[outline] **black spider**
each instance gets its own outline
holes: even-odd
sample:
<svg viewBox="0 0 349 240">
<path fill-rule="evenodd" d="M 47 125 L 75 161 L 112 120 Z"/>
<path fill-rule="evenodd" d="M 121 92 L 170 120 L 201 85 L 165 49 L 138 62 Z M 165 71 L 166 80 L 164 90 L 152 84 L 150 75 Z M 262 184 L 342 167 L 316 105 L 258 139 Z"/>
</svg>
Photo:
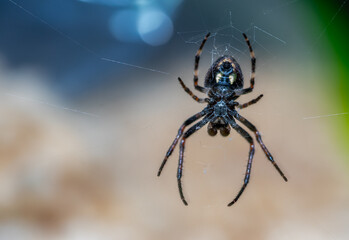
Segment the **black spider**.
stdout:
<svg viewBox="0 0 349 240">
<path fill-rule="evenodd" d="M 233 201 L 227 205 L 232 206 L 239 198 L 245 189 L 249 181 L 255 147 L 252 137 L 242 128 L 238 125 L 234 119 L 238 120 L 249 129 L 254 132 L 257 141 L 260 145 L 267 157 L 286 182 L 287 179 L 276 163 L 266 147 L 262 141 L 260 134 L 256 127 L 238 113 L 234 108 L 245 108 L 259 101 L 264 96 L 262 95 L 242 105 L 235 101 L 239 96 L 252 92 L 254 88 L 256 59 L 250 43 L 246 35 L 243 35 L 249 48 L 251 59 L 252 69 L 250 83 L 250 87 L 243 89 L 243 77 L 241 69 L 236 60 L 231 56 L 223 56 L 216 60 L 207 72 L 205 79 L 204 87 L 198 86 L 198 67 L 201 53 L 204 45 L 210 34 L 209 32 L 204 39 L 195 57 L 194 85 L 195 89 L 203 93 L 207 93 L 209 98 L 199 98 L 190 91 L 179 77 L 178 79 L 181 85 L 188 94 L 196 101 L 200 103 L 207 103 L 207 106 L 200 112 L 187 119 L 179 129 L 178 133 L 172 144 L 167 152 L 165 157 L 160 167 L 157 175 L 160 176 L 161 172 L 169 157 L 173 151 L 180 137 L 181 137 L 179 159 L 177 175 L 178 185 L 180 196 L 184 204 L 188 205 L 183 195 L 181 181 L 183 165 L 183 158 L 186 139 L 195 132 L 208 123 L 208 134 L 212 136 L 216 136 L 218 129 L 223 137 L 230 134 L 230 126 L 249 142 L 250 148 L 247 166 L 243 186 Z M 192 126 L 183 134 L 185 127 L 203 117 L 203 119 Z"/>
</svg>

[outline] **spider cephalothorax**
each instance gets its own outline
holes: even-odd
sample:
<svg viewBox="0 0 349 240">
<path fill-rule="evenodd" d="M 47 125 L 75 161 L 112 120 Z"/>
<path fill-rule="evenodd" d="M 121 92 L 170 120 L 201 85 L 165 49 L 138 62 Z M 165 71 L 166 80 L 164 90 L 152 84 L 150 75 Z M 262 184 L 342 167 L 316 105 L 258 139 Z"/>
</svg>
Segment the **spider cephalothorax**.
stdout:
<svg viewBox="0 0 349 240">
<path fill-rule="evenodd" d="M 177 173 L 177 179 L 180 196 L 184 204 L 188 205 L 183 194 L 181 181 L 182 175 L 185 142 L 188 137 L 208 123 L 208 135 L 215 136 L 219 130 L 221 136 L 228 136 L 231 128 L 238 132 L 242 137 L 246 139 L 250 146 L 248 161 L 243 185 L 234 200 L 227 205 L 230 206 L 237 201 L 245 189 L 249 181 L 255 147 L 254 142 L 250 134 L 237 124 L 235 118 L 250 130 L 254 132 L 257 141 L 267 157 L 286 182 L 287 179 L 274 160 L 272 156 L 262 141 L 261 135 L 254 125 L 244 118 L 237 112 L 236 108 L 243 109 L 259 101 L 264 96 L 262 95 L 244 104 L 240 104 L 235 100 L 240 96 L 251 92 L 254 88 L 256 59 L 250 43 L 246 35 L 243 35 L 249 48 L 251 59 L 252 69 L 250 83 L 250 87 L 243 89 L 244 80 L 240 66 L 234 58 L 230 56 L 223 56 L 216 60 L 209 69 L 206 75 L 205 80 L 204 87 L 198 85 L 198 67 L 201 53 L 204 45 L 210 34 L 208 33 L 204 39 L 195 57 L 194 80 L 194 86 L 196 90 L 207 94 L 209 98 L 200 98 L 193 94 L 191 90 L 185 86 L 182 80 L 178 78 L 179 82 L 187 93 L 196 101 L 200 103 L 207 103 L 207 106 L 200 112 L 187 119 L 178 130 L 178 134 L 167 152 L 158 172 L 159 177 L 161 172 L 169 157 L 172 153 L 180 138 L 181 138 L 178 168 Z M 191 127 L 184 133 L 185 127 L 200 119 L 203 118 Z"/>
</svg>

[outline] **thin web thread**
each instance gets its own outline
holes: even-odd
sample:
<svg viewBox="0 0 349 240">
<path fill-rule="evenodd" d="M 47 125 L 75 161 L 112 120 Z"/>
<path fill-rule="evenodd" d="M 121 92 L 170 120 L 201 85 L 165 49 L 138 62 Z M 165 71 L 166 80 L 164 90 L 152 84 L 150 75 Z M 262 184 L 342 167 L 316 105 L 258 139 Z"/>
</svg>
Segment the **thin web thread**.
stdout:
<svg viewBox="0 0 349 240">
<path fill-rule="evenodd" d="M 101 117 L 95 114 L 70 108 L 57 105 L 47 102 L 42 100 L 19 96 L 15 94 L 7 92 L 7 93 L 4 94 L 6 95 L 17 98 L 17 99 L 24 100 L 28 102 L 38 103 L 44 105 L 48 106 L 52 108 L 64 110 L 80 114 L 95 118 L 99 118 Z"/>
<path fill-rule="evenodd" d="M 200 45 L 207 32 L 211 32 L 210 38 L 212 42 L 212 47 L 208 48 L 206 45 L 203 51 L 209 52 L 211 56 L 211 67 L 215 60 L 224 55 L 229 55 L 233 56 L 238 61 L 240 61 L 241 56 L 249 57 L 249 51 L 243 38 L 242 33 L 250 32 L 249 37 L 251 45 L 257 45 L 260 47 L 266 52 L 273 57 L 275 57 L 270 50 L 269 50 L 258 41 L 256 36 L 258 32 L 285 45 L 288 43 L 279 37 L 260 27 L 253 24 L 247 29 L 243 31 L 235 26 L 234 26 L 232 17 L 232 13 L 230 10 L 228 13 L 229 20 L 228 24 L 219 27 L 211 30 L 198 30 L 178 32 L 177 33 L 185 43 L 190 44 Z M 232 44 L 234 40 L 236 44 Z M 267 63 L 262 63 L 262 65 Z"/>
<path fill-rule="evenodd" d="M 272 8 L 273 9 L 270 9 L 266 12 L 264 12 L 264 15 L 270 14 L 276 10 L 278 10 L 285 7 L 300 1 L 301 0 L 292 0 L 287 2 Z"/>
<path fill-rule="evenodd" d="M 343 115 L 348 115 L 349 113 L 347 112 L 343 113 L 338 113 L 334 114 L 322 115 L 316 116 L 304 117 L 303 120 L 308 120 L 310 119 L 323 118 L 336 116 Z"/>
<path fill-rule="evenodd" d="M 170 73 L 154 69 L 136 65 L 112 59 L 99 56 L 96 52 L 85 46 L 75 39 L 66 34 L 44 20 L 13 0 L 7 0 L 12 4 L 32 17 L 38 21 L 42 23 L 54 31 L 68 40 L 72 42 L 76 45 L 80 47 L 102 61 L 105 61 L 119 64 L 148 71 L 154 72 L 166 75 L 172 75 Z M 44 101 L 26 97 L 22 97 L 13 93 L 5 93 L 6 95 L 18 98 L 24 100 L 45 105 L 54 108 L 64 110 L 81 114 L 90 117 L 99 118 L 100 116 L 90 113 L 71 108 L 61 106 Z"/>
<path fill-rule="evenodd" d="M 227 54 L 233 55 L 238 61 L 241 55 L 249 56 L 248 52 L 245 48 L 245 43 L 241 35 L 244 32 L 252 32 L 250 39 L 252 45 L 256 43 L 269 53 L 272 53 L 256 39 L 257 31 L 278 41 L 285 45 L 287 42 L 279 37 L 260 27 L 253 24 L 251 27 L 243 31 L 233 25 L 232 14 L 229 10 L 229 24 L 210 30 L 200 30 L 177 32 L 177 33 L 182 39 L 185 43 L 190 44 L 200 45 L 203 39 L 207 32 L 211 32 L 211 38 L 213 38 L 213 46 L 211 50 L 209 50 L 213 58 L 217 58 L 220 56 Z M 242 50 L 236 46 L 231 45 L 232 40 L 236 41 L 244 46 L 244 50 Z M 222 42 L 217 40 L 217 38 L 227 38 L 228 40 Z M 232 33 L 228 33 L 229 30 L 236 31 L 239 35 Z M 188 36 L 190 37 L 183 37 Z"/>
<path fill-rule="evenodd" d="M 136 68 L 149 71 L 167 75 L 172 75 L 170 73 L 154 69 L 136 65 L 116 60 L 108 58 L 102 57 L 95 52 L 89 48 L 85 46 L 75 39 L 66 34 L 50 24 L 46 21 L 33 13 L 16 2 L 12 0 L 7 0 L 11 3 L 34 18 L 47 26 L 54 31 L 83 49 L 101 60 L 119 64 L 124 65 L 130 67 Z"/>
<path fill-rule="evenodd" d="M 349 0 L 344 0 L 341 5 L 332 17 L 331 19 L 319 35 L 315 41 L 313 45 L 316 45 L 321 38 L 327 30 L 328 28 L 332 23 L 342 9 L 347 2 Z"/>
<path fill-rule="evenodd" d="M 323 35 L 324 35 L 328 28 L 333 22 L 339 13 L 343 8 L 347 2 L 349 0 L 344 0 L 340 6 L 334 14 L 323 30 L 321 32 L 312 45 L 313 45 L 313 49 L 315 45 L 316 46 L 319 41 Z M 349 113 L 345 112 L 346 113 L 341 113 L 322 115 L 316 116 L 304 117 L 303 120 L 315 119 L 320 118 L 324 118 L 337 116 L 344 115 L 348 115 Z M 312 50 L 311 48 L 308 53 L 309 55 Z"/>
</svg>

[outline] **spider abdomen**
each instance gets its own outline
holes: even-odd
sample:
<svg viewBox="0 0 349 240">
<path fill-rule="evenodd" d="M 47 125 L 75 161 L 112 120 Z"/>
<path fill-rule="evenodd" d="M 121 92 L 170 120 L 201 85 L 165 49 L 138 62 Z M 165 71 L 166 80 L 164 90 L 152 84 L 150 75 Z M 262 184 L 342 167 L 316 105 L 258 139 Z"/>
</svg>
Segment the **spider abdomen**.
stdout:
<svg viewBox="0 0 349 240">
<path fill-rule="evenodd" d="M 215 136 L 219 130 L 221 135 L 224 137 L 229 135 L 230 133 L 230 128 L 228 124 L 222 117 L 218 117 L 218 118 L 212 121 L 208 124 L 208 134 L 211 136 Z"/>
</svg>

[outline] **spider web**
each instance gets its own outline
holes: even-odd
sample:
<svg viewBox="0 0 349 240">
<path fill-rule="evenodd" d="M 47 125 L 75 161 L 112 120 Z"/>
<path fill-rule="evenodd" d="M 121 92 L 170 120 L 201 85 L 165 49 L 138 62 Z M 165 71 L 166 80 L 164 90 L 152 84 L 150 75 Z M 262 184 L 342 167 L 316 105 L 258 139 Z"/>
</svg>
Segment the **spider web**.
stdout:
<svg viewBox="0 0 349 240">
<path fill-rule="evenodd" d="M 109 58 L 100 55 L 93 50 L 86 46 L 80 42 L 54 26 L 49 23 L 44 19 L 24 7 L 16 1 L 12 0 L 6 0 L 33 18 L 45 25 L 52 30 L 60 35 L 64 38 L 73 43 L 78 47 L 82 48 L 85 51 L 91 54 L 101 61 L 109 62 L 126 66 L 132 68 L 136 68 L 142 70 L 164 75 L 172 75 L 168 72 L 167 72 L 153 68 L 145 67 L 147 66 L 142 66 L 121 61 L 114 59 Z M 7 91 L 2 94 L 16 98 L 21 101 L 25 101 L 40 104 L 52 108 L 72 112 L 86 116 L 96 118 L 100 118 L 100 116 L 93 113 L 88 112 L 64 106 L 61 106 L 44 100 L 26 96 L 20 96 L 19 94 Z"/>
<path fill-rule="evenodd" d="M 260 51 L 261 50 L 270 55 L 270 57 L 275 57 L 272 51 L 266 47 L 265 40 L 266 38 L 269 43 L 277 43 L 283 46 L 287 44 L 287 42 L 265 28 L 251 23 L 248 28 L 243 29 L 238 27 L 234 24 L 234 20 L 232 16 L 232 11 L 228 11 L 225 17 L 225 25 L 209 30 L 198 30 L 179 32 L 177 34 L 185 44 L 190 44 L 199 46 L 207 32 L 211 32 L 211 47 L 205 46 L 204 52 L 208 51 L 211 57 L 211 65 L 218 57 L 225 55 L 232 55 L 239 62 L 242 58 L 249 59 L 249 52 L 246 43 L 242 37 L 242 33 L 245 33 L 249 36 L 250 42 L 255 51 Z M 49 23 L 46 20 L 35 14 L 14 0 L 6 0 L 21 10 L 57 33 L 85 51 L 91 54 L 99 60 L 113 63 L 123 65 L 127 67 L 134 68 L 159 74 L 175 76 L 167 71 L 161 70 L 144 66 L 137 65 L 106 57 L 100 55 L 93 50 Z M 12 97 L 16 97 L 21 100 L 35 102 L 51 107 L 82 114 L 86 116 L 90 116 L 96 117 L 96 114 L 86 112 L 71 108 L 49 103 L 44 100 L 20 96 L 15 93 L 7 92 L 6 94 Z M 262 14 L 270 14 L 275 10 L 285 7 L 297 1 L 298 0 L 293 0 L 279 6 L 269 9 Z M 265 63 L 265 62 L 257 64 L 262 67 Z"/>
<path fill-rule="evenodd" d="M 234 57 L 238 62 L 243 58 L 249 58 L 250 56 L 248 48 L 246 43 L 242 35 L 244 33 L 248 35 L 251 44 L 254 50 L 256 49 L 259 50 L 261 49 L 272 57 L 275 57 L 272 51 L 270 50 L 259 39 L 259 37 L 267 37 L 269 42 L 276 42 L 282 45 L 286 45 L 288 43 L 286 41 L 262 28 L 252 23 L 247 29 L 240 29 L 236 27 L 233 23 L 232 17 L 232 13 L 230 10 L 228 14 L 229 19 L 226 25 L 222 26 L 216 28 L 211 30 L 194 31 L 176 32 L 186 44 L 193 44 L 199 47 L 207 32 L 211 32 L 210 38 L 212 41 L 212 45 L 210 50 L 202 50 L 204 51 L 208 51 L 211 56 L 211 64 L 220 57 L 224 55 L 230 55 Z M 262 66 L 266 63 L 263 63 L 258 65 Z"/>
<path fill-rule="evenodd" d="M 273 27 L 263 22 L 256 24 L 252 22 L 243 25 L 240 20 L 233 16 L 233 11 L 227 10 L 222 17 L 222 24 L 212 28 L 208 26 L 200 5 L 197 3 L 201 20 L 203 27 L 199 30 L 195 29 L 187 31 L 178 31 L 177 34 L 182 43 L 192 47 L 193 50 L 198 49 L 207 32 L 212 33 L 203 50 L 203 54 L 210 55 L 210 65 L 218 58 L 224 55 L 231 55 L 239 62 L 243 62 L 245 66 L 249 66 L 250 55 L 247 45 L 241 33 L 246 33 L 254 50 L 259 56 L 263 54 L 270 60 L 275 60 L 277 57 L 276 49 L 283 48 L 285 49 L 289 47 L 288 39 L 284 39 L 282 32 L 275 31 Z M 51 24 L 41 17 L 35 14 L 14 0 L 7 0 L 7 1 L 33 18 L 45 25 L 64 38 L 95 57 L 97 59 L 104 62 L 109 62 L 131 68 L 135 68 L 139 70 L 172 77 L 176 77 L 176 75 L 172 74 L 166 69 L 159 69 L 142 65 L 138 65 L 120 60 L 101 55 Z M 17 93 L 8 91 L 3 94 L 19 99 L 21 101 L 40 104 L 48 107 L 80 114 L 87 117 L 100 118 L 97 114 L 65 106 L 61 106 L 36 97 L 22 96 Z M 296 3 L 301 2 L 301 0 L 291 0 L 272 7 L 266 7 L 260 11 L 260 15 L 265 16 L 276 14 L 280 11 L 285 9 Z M 335 18 L 345 5 L 348 0 L 344 0 L 329 22 L 312 44 L 312 47 L 316 45 Z M 330 117 L 342 115 L 346 115 L 349 113 L 335 113 L 312 116 L 306 116 L 301 119 L 307 120 L 325 117 Z M 260 69 L 271 61 L 258 61 L 258 68 Z"/>
<path fill-rule="evenodd" d="M 225 55 L 231 55 L 238 60 L 249 58 L 249 52 L 245 42 L 241 35 L 245 32 L 248 36 L 254 51 L 262 51 L 266 53 L 272 58 L 276 57 L 273 51 L 268 46 L 272 44 L 278 44 L 283 47 L 287 47 L 288 42 L 277 34 L 269 30 L 268 26 L 252 23 L 251 22 L 247 28 L 239 27 L 235 23 L 236 19 L 232 18 L 232 11 L 227 11 L 224 17 L 225 24 L 212 29 L 208 28 L 202 13 L 201 7 L 197 1 L 197 6 L 199 7 L 201 20 L 206 29 L 204 30 L 180 31 L 177 34 L 185 44 L 189 44 L 194 45 L 198 48 L 207 32 L 211 32 L 212 47 L 205 46 L 204 51 L 207 51 L 211 57 L 211 64 L 219 57 Z M 80 42 L 54 26 L 41 17 L 35 14 L 14 0 L 7 0 L 7 1 L 60 35 L 97 58 L 102 61 L 123 65 L 129 67 L 164 75 L 173 76 L 170 72 L 154 68 L 134 64 L 126 62 L 100 55 Z M 52 104 L 40 99 L 20 96 L 15 93 L 9 92 L 5 92 L 4 94 L 24 100 L 35 102 L 51 107 L 78 113 L 92 117 L 98 116 L 95 114 L 63 106 Z M 266 6 L 261 10 L 260 15 L 269 15 L 274 14 L 281 10 L 287 8 L 296 3 L 301 2 L 301 0 L 290 0 L 275 6 L 270 7 Z M 348 0 L 343 0 L 335 13 L 326 26 L 316 38 L 311 45 L 315 47 L 326 31 L 346 4 Z M 302 119 L 309 119 L 341 115 L 344 115 L 348 113 L 332 114 L 328 114 L 312 117 L 311 115 Z M 258 66 L 263 66 L 267 62 L 258 62 Z"/>
<path fill-rule="evenodd" d="M 242 35 L 243 32 L 248 36 L 254 51 L 266 53 L 271 58 L 277 57 L 268 46 L 277 44 L 282 47 L 286 47 L 287 41 L 282 38 L 268 29 L 268 26 L 258 25 L 251 23 L 246 27 L 242 27 L 235 23 L 238 19 L 234 19 L 231 11 L 227 11 L 223 18 L 223 24 L 215 28 L 202 30 L 182 31 L 177 32 L 177 34 L 184 44 L 191 45 L 197 50 L 208 31 L 211 35 L 203 51 L 203 54 L 209 54 L 210 58 L 210 66 L 217 59 L 224 55 L 231 55 L 239 62 L 243 60 L 249 63 L 250 55 L 248 47 Z M 175 76 L 168 71 L 138 65 L 102 56 L 61 30 L 51 24 L 41 17 L 35 14 L 14 0 L 7 0 L 12 4 L 33 18 L 45 25 L 53 31 L 57 33 L 64 38 L 73 43 L 78 47 L 89 53 L 99 60 L 113 63 L 123 65 L 130 68 L 136 68 L 140 70 L 168 76 Z M 40 104 L 52 108 L 75 113 L 88 117 L 97 118 L 101 118 L 101 116 L 88 112 L 51 103 L 37 98 L 20 96 L 18 93 L 7 92 L 6 95 L 17 98 L 22 101 L 30 102 Z M 211 167 L 210 163 L 203 161 L 195 161 L 202 166 L 203 172 L 205 175 Z M 268 63 L 264 62 L 258 62 L 259 68 Z M 213 148 L 206 145 L 200 145 L 204 148 Z M 269 9 L 268 14 L 272 14 L 272 9 Z M 220 146 L 212 146 L 215 148 L 223 148 Z M 223 158 L 228 158 L 225 152 Z M 228 140 L 233 141 L 232 136 Z M 284 6 L 280 6 L 276 8 L 281 8 Z M 206 25 L 204 19 L 203 24 Z M 290 4 L 296 1 L 291 1 Z"/>
<path fill-rule="evenodd" d="M 262 69 L 262 67 L 271 62 L 275 62 L 279 57 L 275 49 L 285 48 L 291 48 L 288 45 L 288 40 L 280 36 L 280 33 L 269 30 L 271 26 L 259 24 L 250 23 L 248 27 L 242 27 L 235 24 L 232 15 L 232 11 L 228 11 L 225 17 L 226 24 L 213 28 L 207 28 L 202 30 L 182 31 L 177 32 L 178 35 L 185 44 L 194 45 L 196 50 L 198 49 L 207 33 L 210 32 L 209 42 L 208 40 L 203 49 L 203 54 L 207 54 L 210 55 L 210 66 L 214 63 L 216 59 L 224 55 L 232 55 L 239 63 L 242 61 L 247 64 L 250 58 L 250 54 L 242 33 L 245 33 L 248 37 L 254 51 L 258 53 L 258 57 L 262 54 L 271 61 L 257 61 L 258 69 Z M 310 43 L 310 48 L 305 52 L 309 55 L 316 47 L 323 35 L 347 2 L 347 0 L 344 0 L 340 5 L 326 26 L 317 37 L 314 37 L 314 41 Z M 262 15 L 270 15 L 295 3 L 300 2 L 300 0 L 292 0 L 263 11 Z M 347 116 L 349 113 L 345 112 L 337 113 L 312 116 L 305 116 L 301 118 L 297 118 L 294 120 L 310 120 L 340 116 Z M 206 174 L 210 168 L 212 163 L 201 160 L 195 162 L 203 167 L 203 174 Z M 203 148 L 213 148 L 218 149 L 223 152 L 225 159 L 229 157 L 224 151 L 220 145 L 214 146 L 205 145 L 200 142 L 200 146 Z M 278 117 L 278 113 L 270 113 L 276 117 Z M 231 142 L 233 137 L 228 137 Z"/>
<path fill-rule="evenodd" d="M 254 51 L 258 54 L 258 70 L 264 70 L 261 68 L 280 58 L 276 49 L 286 49 L 292 46 L 293 42 L 287 35 L 265 22 L 258 22 L 258 24 L 251 22 L 242 25 L 238 20 L 233 17 L 232 11 L 228 11 L 222 16 L 223 20 L 223 24 L 219 24 L 215 27 L 208 27 L 206 21 L 207 17 L 200 10 L 198 14 L 201 16 L 202 26 L 196 24 L 188 31 L 185 29 L 180 29 L 175 37 L 180 40 L 183 45 L 187 46 L 195 52 L 199 47 L 203 39 L 207 32 L 211 32 L 211 36 L 204 48 L 202 61 L 210 61 L 211 65 L 218 57 L 225 55 L 231 55 L 240 63 L 244 66 L 245 77 L 250 69 L 250 55 L 247 45 L 241 33 L 246 33 L 249 38 Z M 112 63 L 117 65 L 121 65 L 132 70 L 137 69 L 145 73 L 149 73 L 166 78 L 176 79 L 177 74 L 172 74 L 169 68 L 162 69 L 151 65 L 152 63 L 141 65 L 123 61 L 122 57 L 109 57 L 99 54 L 95 51 L 48 22 L 42 17 L 35 14 L 17 2 L 17 0 L 8 0 L 8 2 L 19 9 L 25 14 L 29 15 L 49 28 L 61 36 L 68 41 L 74 43 L 77 47 L 90 54 L 103 63 Z M 27 103 L 32 103 L 45 106 L 60 111 L 65 111 L 83 116 L 88 118 L 88 120 L 105 118 L 108 116 L 103 116 L 80 109 L 53 103 L 35 95 L 29 96 L 25 96 L 13 91 L 3 91 L 3 94 Z M 266 7 L 260 10 L 260 15 L 269 16 L 273 14 L 279 14 L 280 11 L 287 9 L 293 5 L 303 1 L 299 0 L 292 0 L 290 1 L 282 1 L 282 3 L 273 7 Z M 348 0 L 344 0 L 325 28 L 320 30 L 320 34 L 315 36 L 313 41 L 310 45 L 314 48 L 307 51 L 313 51 L 317 44 Z M 205 174 L 212 171 L 214 167 L 211 161 L 203 159 L 198 159 L 193 161 L 188 161 L 186 166 L 194 163 L 201 166 L 199 169 Z M 349 113 L 342 112 L 338 113 L 319 115 L 315 114 L 302 117 L 297 116 L 296 120 L 303 121 L 303 120 L 312 121 L 315 119 L 343 116 L 347 116 Z M 198 141 L 201 148 L 214 148 L 224 155 L 224 160 L 233 158 L 222 145 L 209 145 L 206 141 Z M 143 128 L 154 127 L 150 120 L 144 120 L 143 116 L 139 116 L 142 122 L 139 126 L 133 125 L 132 128 Z M 271 113 L 272 117 L 283 115 L 294 117 L 291 113 L 286 112 L 276 113 L 275 111 Z M 130 155 L 134 152 L 143 157 L 146 153 L 134 148 Z M 234 134 L 234 136 L 229 138 L 230 141 L 237 139 L 242 142 L 241 136 Z M 269 59 L 274 61 L 259 61 L 259 57 L 264 54 L 263 59 Z M 127 139 L 123 139 L 122 144 L 126 145 L 132 143 Z M 166 141 L 170 141 L 174 133 L 170 132 Z M 238 158 L 243 160 L 247 151 L 240 151 L 244 157 Z M 288 132 L 280 132 L 280 135 L 287 137 Z M 158 149 L 162 154 L 166 149 Z M 141 170 L 150 170 L 145 167 Z M 127 191 L 133 191 L 132 187 Z M 148 168 L 154 168 L 153 165 Z"/>
<path fill-rule="evenodd" d="M 195 45 L 197 50 L 208 32 L 212 33 L 208 39 L 212 39 L 212 46 L 208 47 L 209 43 L 206 43 L 203 52 L 208 52 L 211 56 L 210 64 L 214 64 L 215 60 L 224 55 L 231 55 L 239 62 L 250 58 L 249 50 L 243 37 L 242 38 L 242 33 L 247 34 L 254 51 L 261 53 L 266 53 L 268 58 L 275 61 L 278 57 L 274 52 L 278 45 L 284 48 L 288 48 L 288 42 L 277 34 L 269 30 L 268 26 L 258 25 L 252 22 L 248 28 L 239 28 L 234 24 L 234 20 L 232 16 L 232 11 L 229 11 L 225 16 L 225 21 L 227 24 L 216 28 L 203 30 L 183 31 L 176 32 L 184 43 Z M 334 21 L 338 14 L 342 11 L 348 0 L 342 0 L 338 7 L 329 21 L 319 34 L 313 37 L 314 39 L 309 45 L 311 46 L 306 51 L 306 55 L 310 55 L 315 50 L 321 39 L 327 30 Z M 270 15 L 301 1 L 302 0 L 291 0 L 276 6 L 264 9 L 261 14 L 266 15 Z M 348 112 L 343 112 L 341 113 L 335 113 L 320 115 L 302 117 L 302 120 L 307 120 L 340 116 L 349 114 Z M 259 69 L 265 65 L 268 64 L 267 61 L 258 61 L 257 59 Z M 273 48 L 269 48 L 270 44 Z"/>
<path fill-rule="evenodd" d="M 72 42 L 86 51 L 92 54 L 101 60 L 115 63 L 123 65 L 130 67 L 137 68 L 148 71 L 155 72 L 167 75 L 171 74 L 170 73 L 155 69 L 136 65 L 108 58 L 101 56 L 91 49 L 81 43 L 67 34 L 59 30 L 55 27 L 50 24 L 46 21 L 33 13 L 16 2 L 12 0 L 8 0 L 8 1 L 28 14 L 50 28 L 54 31 L 61 35 L 65 38 Z"/>
</svg>

